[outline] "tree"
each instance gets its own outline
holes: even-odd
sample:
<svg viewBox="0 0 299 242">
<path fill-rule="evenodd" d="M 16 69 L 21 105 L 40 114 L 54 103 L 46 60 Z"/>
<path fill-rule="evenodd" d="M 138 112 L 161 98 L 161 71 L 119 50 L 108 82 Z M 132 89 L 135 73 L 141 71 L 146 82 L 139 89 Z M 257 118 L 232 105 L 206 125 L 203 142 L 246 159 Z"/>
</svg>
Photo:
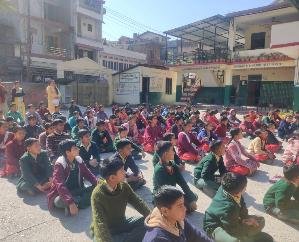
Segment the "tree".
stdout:
<svg viewBox="0 0 299 242">
<path fill-rule="evenodd" d="M 0 0 L 0 11 L 4 11 L 2 10 L 9 11 L 14 11 L 15 9 L 11 2 L 9 1 L 11 0 Z"/>
</svg>

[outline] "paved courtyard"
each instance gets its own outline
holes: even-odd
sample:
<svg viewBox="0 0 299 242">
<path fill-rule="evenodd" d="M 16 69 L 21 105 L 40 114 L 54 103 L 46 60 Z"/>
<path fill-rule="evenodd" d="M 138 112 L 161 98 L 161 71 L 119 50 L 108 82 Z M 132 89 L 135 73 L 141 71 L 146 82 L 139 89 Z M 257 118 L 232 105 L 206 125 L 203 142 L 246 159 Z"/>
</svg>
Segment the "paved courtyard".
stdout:
<svg viewBox="0 0 299 242">
<path fill-rule="evenodd" d="M 41 195 L 34 197 L 18 197 L 15 186 L 16 180 L 0 179 L 0 189 L 1 193 L 0 206 L 0 241 L 22 241 L 39 242 L 46 241 L 51 242 L 57 241 L 61 242 L 72 241 L 91 241 L 89 234 L 89 227 L 91 219 L 91 209 L 80 210 L 78 217 L 65 217 L 63 212 L 59 211 L 49 212 L 47 208 L 46 197 Z M 245 199 L 250 212 L 251 213 L 265 216 L 266 224 L 264 231 L 269 233 L 274 237 L 277 242 L 299 242 L 299 230 L 264 213 L 262 203 L 263 196 L 265 192 L 270 185 L 268 178 L 277 174 L 281 174 L 282 170 L 281 163 L 277 160 L 271 165 L 266 165 L 262 164 L 258 172 L 253 177 L 249 178 L 247 193 Z M 192 185 L 193 175 L 193 166 L 187 165 L 187 171 L 183 173 L 192 190 L 198 194 L 198 211 L 189 216 L 189 219 L 200 228 L 202 228 L 202 223 L 203 215 L 211 200 Z M 152 179 L 153 169 L 151 161 L 151 155 L 147 155 L 145 159 L 137 162 L 139 166 L 144 173 L 148 184 L 142 189 L 138 191 L 138 194 L 151 205 L 151 199 Z M 127 214 L 133 215 L 138 213 L 128 207 Z M 243 144 L 248 144 L 248 140 L 244 139 Z"/>
</svg>

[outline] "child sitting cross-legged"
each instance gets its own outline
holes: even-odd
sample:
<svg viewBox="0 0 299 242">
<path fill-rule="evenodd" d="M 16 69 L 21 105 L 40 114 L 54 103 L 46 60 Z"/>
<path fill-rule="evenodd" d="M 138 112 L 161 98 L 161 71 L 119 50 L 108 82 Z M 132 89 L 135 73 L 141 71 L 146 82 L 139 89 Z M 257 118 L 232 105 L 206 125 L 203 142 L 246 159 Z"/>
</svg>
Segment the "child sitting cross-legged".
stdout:
<svg viewBox="0 0 299 242">
<path fill-rule="evenodd" d="M 174 148 L 176 146 L 177 140 L 174 133 L 165 133 L 163 137 L 163 141 L 170 141 Z M 174 151 L 174 163 L 179 167 L 180 171 L 186 170 L 185 169 L 185 163 L 182 161 L 181 160 L 176 153 L 175 148 Z M 156 151 L 153 156 L 152 162 L 154 167 L 160 160 L 159 156 Z"/>
<path fill-rule="evenodd" d="M 90 199 L 93 188 L 96 186 L 97 182 L 96 178 L 86 166 L 83 160 L 79 155 L 79 149 L 76 145 L 75 141 L 68 139 L 60 142 L 59 145 L 60 153 L 62 154 L 56 161 L 54 166 L 53 179 L 51 188 L 48 194 L 48 203 L 49 209 L 55 208 L 65 209 L 65 214 L 68 215 L 69 213 L 73 216 L 77 215 L 78 209 L 82 209 L 86 208 L 90 206 Z M 86 188 L 84 184 L 84 179 L 88 180 L 92 185 Z"/>
<path fill-rule="evenodd" d="M 174 157 L 174 148 L 171 142 L 167 141 L 158 141 L 156 151 L 160 159 L 159 162 L 155 165 L 153 179 L 153 183 L 154 187 L 153 191 L 156 192 L 161 186 L 165 185 L 169 185 L 174 186 L 179 185 L 185 193 L 185 204 L 187 208 L 188 212 L 196 211 L 197 207 L 196 202 L 198 198 L 196 194 L 191 191 L 187 183 L 181 173 L 177 165 L 173 163 Z"/>
<path fill-rule="evenodd" d="M 255 134 L 256 138 L 251 141 L 249 145 L 248 150 L 251 155 L 254 155 L 255 159 L 260 162 L 265 162 L 269 160 L 275 159 L 275 155 L 270 151 L 266 150 L 266 142 L 268 133 L 266 130 L 262 129 L 255 131 Z"/>
<path fill-rule="evenodd" d="M 213 141 L 210 146 L 210 153 L 205 156 L 197 166 L 194 170 L 194 180 L 195 186 L 203 191 L 207 195 L 210 197 L 214 197 L 220 185 L 222 176 L 226 173 L 226 169 L 224 165 L 222 156 L 224 155 L 225 150 L 225 146 L 223 141 Z M 219 170 L 219 175 L 214 174 Z"/>
<path fill-rule="evenodd" d="M 25 141 L 25 146 L 27 151 L 21 158 L 19 162 L 20 164 L 21 176 L 17 184 L 17 188 L 18 192 L 24 192 L 30 195 L 34 195 L 40 192 L 45 192 L 51 187 L 52 183 L 52 176 L 53 168 L 51 164 L 46 151 L 41 151 L 41 146 L 38 140 L 34 138 L 30 138 Z"/>
<path fill-rule="evenodd" d="M 123 162 L 124 166 L 124 170 L 126 171 L 126 180 L 133 190 L 136 190 L 144 185 L 145 185 L 146 182 L 144 178 L 142 173 L 139 168 L 136 164 L 132 156 L 132 148 L 131 141 L 127 139 L 121 139 L 116 142 L 115 146 L 117 151 L 110 159 L 115 159 L 120 161 Z M 131 174 L 127 171 L 129 167 L 130 171 L 131 170 L 132 174 Z"/>
<path fill-rule="evenodd" d="M 252 122 L 249 114 L 243 116 L 244 120 L 241 122 L 240 126 L 239 126 L 242 131 L 244 132 L 244 136 L 249 138 L 252 139 L 255 137 L 254 130 L 255 132 L 255 129 Z"/>
<path fill-rule="evenodd" d="M 209 145 L 213 140 L 217 140 L 218 138 L 216 134 L 215 134 L 213 130 L 213 126 L 209 123 L 205 123 L 204 128 L 203 127 L 199 133 L 198 132 L 197 138 L 201 143 L 202 141 L 202 150 L 207 153 L 208 151 L 209 153 Z"/>
<path fill-rule="evenodd" d="M 274 134 L 275 130 L 275 124 L 273 123 L 269 123 L 266 130 L 268 134 L 267 136 L 265 148 L 267 150 L 274 154 L 275 153 L 277 153 L 281 148 L 281 142 L 276 138 Z"/>
<path fill-rule="evenodd" d="M 241 241 L 256 242 L 272 242 L 273 238 L 269 235 L 261 231 L 265 225 L 265 221 L 263 217 L 249 215 L 243 196 L 245 192 L 247 184 L 247 177 L 230 172 L 225 174 L 222 180 L 222 184 L 205 213 L 204 220 L 204 230 L 213 238 L 215 242 L 237 242 Z"/>
<path fill-rule="evenodd" d="M 299 224 L 299 165 L 295 164 L 292 164 L 288 166 L 284 166 L 283 171 L 284 177 L 271 186 L 264 196 L 263 203 L 266 212 L 284 221 L 290 222 L 292 223 Z M 292 196 L 294 199 L 293 201 Z"/>
<path fill-rule="evenodd" d="M 124 167 L 124 163 L 118 159 L 105 159 L 100 165 L 100 169 L 103 179 L 99 181 L 91 196 L 92 217 L 91 231 L 93 236 L 93 240 L 97 242 L 114 242 L 118 241 L 129 242 L 141 242 L 145 233 L 144 218 L 149 215 L 150 211 L 148 207 L 134 192 L 128 184 L 124 182 L 126 174 Z M 129 204 L 140 213 L 144 217 L 126 217 L 125 212 L 128 204 Z"/>
<path fill-rule="evenodd" d="M 296 130 L 293 135 L 293 138 L 289 139 L 288 144 L 286 148 L 282 157 L 282 161 L 286 164 L 292 164 L 294 163 L 299 165 L 299 130 Z"/>
<path fill-rule="evenodd" d="M 168 241 L 175 242 L 212 242 L 212 240 L 203 232 L 194 226 L 187 220 L 186 215 L 186 208 L 184 205 L 184 193 L 176 187 L 172 186 L 162 186 L 154 195 L 154 201 L 155 207 L 151 214 L 145 219 L 145 224 L 147 231 L 144 237 L 143 242 L 164 242 Z"/>
</svg>

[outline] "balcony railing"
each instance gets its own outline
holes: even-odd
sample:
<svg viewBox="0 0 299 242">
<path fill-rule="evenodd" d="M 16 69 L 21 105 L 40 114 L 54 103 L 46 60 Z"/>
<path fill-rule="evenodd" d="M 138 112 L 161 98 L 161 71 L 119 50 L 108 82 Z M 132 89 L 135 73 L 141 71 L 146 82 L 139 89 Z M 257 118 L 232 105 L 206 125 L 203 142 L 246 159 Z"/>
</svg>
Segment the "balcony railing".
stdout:
<svg viewBox="0 0 299 242">
<path fill-rule="evenodd" d="M 71 59 L 72 55 L 72 54 L 71 50 L 60 48 L 52 47 L 48 47 L 47 49 L 47 53 L 48 55 L 60 58 Z"/>
</svg>

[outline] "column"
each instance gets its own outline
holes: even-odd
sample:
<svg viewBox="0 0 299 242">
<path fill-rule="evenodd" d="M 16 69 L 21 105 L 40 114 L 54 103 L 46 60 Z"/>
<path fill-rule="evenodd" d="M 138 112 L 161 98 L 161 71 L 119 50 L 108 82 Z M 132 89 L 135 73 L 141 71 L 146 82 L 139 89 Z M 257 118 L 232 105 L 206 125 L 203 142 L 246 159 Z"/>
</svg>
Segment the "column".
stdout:
<svg viewBox="0 0 299 242">
<path fill-rule="evenodd" d="M 229 31 L 228 36 L 228 51 L 229 49 L 230 53 L 233 52 L 234 46 L 235 48 L 235 43 L 236 29 L 235 22 L 233 18 L 230 21 Z"/>
<path fill-rule="evenodd" d="M 230 66 L 229 65 L 225 71 L 224 80 L 225 87 L 224 88 L 224 104 L 225 106 L 229 106 L 230 104 L 230 100 L 232 85 L 232 67 Z"/>
<path fill-rule="evenodd" d="M 296 61 L 295 71 L 294 82 L 294 101 L 293 105 L 294 111 L 299 111 L 299 57 Z"/>
</svg>

